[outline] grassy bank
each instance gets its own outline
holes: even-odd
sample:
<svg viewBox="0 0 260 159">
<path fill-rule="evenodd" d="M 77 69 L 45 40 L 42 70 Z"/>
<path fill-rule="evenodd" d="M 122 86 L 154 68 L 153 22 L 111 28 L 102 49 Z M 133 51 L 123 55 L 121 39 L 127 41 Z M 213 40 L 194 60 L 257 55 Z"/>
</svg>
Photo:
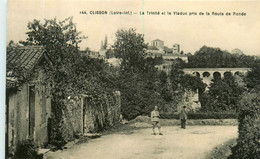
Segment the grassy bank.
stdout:
<svg viewBox="0 0 260 159">
<path fill-rule="evenodd" d="M 229 140 L 226 142 L 216 147 L 207 155 L 206 159 L 226 159 L 230 154 L 231 156 L 231 146 L 234 146 L 236 143 L 237 139 L 235 138 L 230 140 Z"/>
</svg>

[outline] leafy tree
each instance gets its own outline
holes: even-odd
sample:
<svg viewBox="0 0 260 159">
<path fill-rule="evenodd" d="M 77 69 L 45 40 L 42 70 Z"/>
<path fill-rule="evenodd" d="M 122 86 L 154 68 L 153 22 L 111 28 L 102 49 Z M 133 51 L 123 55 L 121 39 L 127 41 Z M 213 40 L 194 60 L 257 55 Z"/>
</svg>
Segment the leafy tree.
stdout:
<svg viewBox="0 0 260 159">
<path fill-rule="evenodd" d="M 120 68 L 118 84 L 121 94 L 122 112 L 124 117 L 128 119 L 132 119 L 139 115 L 147 115 L 151 112 L 155 105 L 159 105 L 161 110 L 164 110 L 165 101 L 161 92 L 161 86 L 159 78 L 159 74 L 156 68 L 154 67 L 159 59 L 155 59 L 145 58 L 145 49 L 147 46 L 144 42 L 143 35 L 138 33 L 134 29 L 122 30 L 122 29 L 117 31 L 116 36 L 116 40 L 112 47 L 116 57 L 122 59 L 121 68 Z"/>
<path fill-rule="evenodd" d="M 62 21 L 58 21 L 56 18 L 49 20 L 45 20 L 43 24 L 38 20 L 32 20 L 34 21 L 28 23 L 28 26 L 29 32 L 27 32 L 28 38 L 24 41 L 20 41 L 21 44 L 26 45 L 39 45 L 44 46 L 47 51 L 47 52 L 51 58 L 52 58 L 54 63 L 58 65 L 55 66 L 60 66 L 61 63 L 65 64 L 66 63 L 70 62 L 69 59 L 73 59 L 71 56 L 76 53 L 78 48 L 78 44 L 86 37 L 82 37 L 80 36 L 80 32 L 78 32 L 76 26 L 73 22 L 73 18 L 69 17 Z M 70 56 L 67 59 L 66 56 Z"/>
<path fill-rule="evenodd" d="M 250 89 L 254 89 L 259 91 L 260 89 L 260 62 L 258 63 L 252 67 L 252 70 L 248 72 L 247 77 L 246 75 L 245 81 L 247 85 L 248 88 Z"/>
<path fill-rule="evenodd" d="M 41 45 L 45 47 L 47 53 L 51 58 L 53 62 L 53 67 L 44 67 L 45 69 L 47 79 L 51 85 L 52 99 L 52 118 L 48 121 L 52 123 L 49 137 L 51 138 L 50 141 L 60 147 L 65 143 L 62 137 L 62 115 L 64 110 L 66 109 L 64 101 L 68 96 L 82 94 L 80 93 L 88 94 L 91 98 L 94 109 L 101 111 L 101 106 L 106 106 L 108 105 L 107 101 L 112 97 L 112 92 L 117 89 L 117 70 L 111 67 L 103 60 L 97 59 L 93 59 L 80 53 L 78 49 L 78 45 L 84 37 L 80 37 L 80 32 L 77 31 L 76 26 L 72 21 L 72 18 L 68 18 L 63 21 L 58 21 L 55 19 L 51 20 L 47 20 L 43 23 L 37 20 L 29 23 L 28 26 L 29 31 L 27 40 L 20 43 L 27 45 Z"/>
<path fill-rule="evenodd" d="M 116 34 L 116 40 L 112 47 L 117 58 L 121 58 L 122 60 L 121 66 L 122 70 L 135 72 L 137 71 L 141 71 L 145 69 L 144 65 L 145 65 L 144 61 L 145 49 L 147 46 L 144 42 L 144 38 L 142 34 L 136 33 L 136 30 L 131 28 L 131 29 L 126 30 L 122 29 L 117 31 Z"/>
<path fill-rule="evenodd" d="M 242 54 L 232 54 L 219 48 L 216 48 L 204 46 L 194 53 L 194 55 L 189 55 L 188 57 L 189 63 L 187 63 L 185 67 L 204 68 L 215 68 L 232 67 L 230 68 L 237 67 L 251 67 L 255 65 L 255 64 L 259 62 L 259 60 L 256 60 L 255 57 Z"/>
<path fill-rule="evenodd" d="M 240 100 L 242 94 L 246 89 L 243 85 L 239 85 L 237 82 L 236 77 L 235 77 L 231 75 L 228 75 L 223 78 L 225 79 L 213 79 L 211 84 L 209 88 L 209 93 L 208 91 L 209 98 L 206 107 L 202 108 L 205 110 L 212 111 L 238 111 L 238 106 L 239 98 Z"/>
<path fill-rule="evenodd" d="M 105 55 L 107 59 L 115 57 L 114 52 L 112 49 L 108 49 L 105 54 Z"/>
<path fill-rule="evenodd" d="M 7 46 L 8 47 L 19 47 L 19 45 L 12 40 L 10 40 Z"/>
<path fill-rule="evenodd" d="M 260 141 L 259 143 L 260 137 L 260 113 L 259 115 L 260 109 L 260 94 L 258 93 L 252 92 L 250 93 L 246 92 L 242 97 L 239 103 L 239 109 L 240 107 L 238 119 L 239 124 L 238 126 L 238 130 L 239 136 L 238 134 L 237 144 L 233 147 L 232 148 L 232 152 L 231 156 L 228 157 L 228 159 L 258 159 L 260 155 Z"/>
</svg>

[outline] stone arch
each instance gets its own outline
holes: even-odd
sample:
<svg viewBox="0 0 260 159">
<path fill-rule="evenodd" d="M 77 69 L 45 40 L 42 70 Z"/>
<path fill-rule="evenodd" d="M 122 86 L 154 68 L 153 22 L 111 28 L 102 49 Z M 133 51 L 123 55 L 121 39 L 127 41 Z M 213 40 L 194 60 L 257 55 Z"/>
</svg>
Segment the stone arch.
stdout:
<svg viewBox="0 0 260 159">
<path fill-rule="evenodd" d="M 207 72 L 203 72 L 203 77 L 209 77 L 210 75 L 210 73 L 206 71 Z"/>
<path fill-rule="evenodd" d="M 213 79 L 217 80 L 221 79 L 221 73 L 219 72 L 214 72 L 213 75 Z"/>
<path fill-rule="evenodd" d="M 225 72 L 224 72 L 223 76 L 225 77 L 223 78 L 228 78 L 232 76 L 232 73 L 229 71 Z"/>
<path fill-rule="evenodd" d="M 195 72 L 196 76 L 199 77 L 200 77 L 200 73 L 199 72 Z"/>
<path fill-rule="evenodd" d="M 237 71 L 233 74 L 236 76 L 242 75 L 243 74 L 239 71 Z"/>
</svg>

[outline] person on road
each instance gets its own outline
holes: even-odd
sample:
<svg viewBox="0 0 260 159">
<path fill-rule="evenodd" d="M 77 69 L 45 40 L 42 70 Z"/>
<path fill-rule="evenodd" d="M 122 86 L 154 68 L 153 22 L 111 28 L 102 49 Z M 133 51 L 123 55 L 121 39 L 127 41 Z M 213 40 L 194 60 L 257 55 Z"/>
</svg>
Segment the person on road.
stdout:
<svg viewBox="0 0 260 159">
<path fill-rule="evenodd" d="M 181 108 L 180 116 L 181 124 L 181 128 L 185 129 L 186 127 L 187 114 L 186 110 L 186 106 L 183 106 L 182 110 Z"/>
<path fill-rule="evenodd" d="M 159 120 L 160 114 L 159 116 L 158 106 L 155 106 L 154 110 L 151 112 L 151 119 L 153 127 L 152 126 L 153 130 L 153 135 L 156 135 L 155 130 L 156 125 L 158 127 L 159 135 L 163 135 L 160 130 L 161 127 L 160 122 L 160 118 Z"/>
</svg>

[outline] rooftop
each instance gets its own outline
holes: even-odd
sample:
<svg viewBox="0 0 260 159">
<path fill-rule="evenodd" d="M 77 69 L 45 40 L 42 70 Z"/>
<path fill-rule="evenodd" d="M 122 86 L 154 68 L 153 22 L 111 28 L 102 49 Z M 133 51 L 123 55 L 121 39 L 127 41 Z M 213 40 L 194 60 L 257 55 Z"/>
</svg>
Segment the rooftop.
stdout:
<svg viewBox="0 0 260 159">
<path fill-rule="evenodd" d="M 156 39 L 152 41 L 159 41 L 163 42 L 163 41 L 159 39 Z"/>
<path fill-rule="evenodd" d="M 16 87 L 19 85 L 18 80 L 19 77 L 15 77 L 14 73 L 16 69 L 20 69 L 24 72 L 28 72 L 32 70 L 33 69 L 35 65 L 37 65 L 40 60 L 43 56 L 45 51 L 43 47 L 41 46 L 19 46 L 15 47 L 7 47 L 6 60 L 7 65 L 6 84 L 6 88 L 9 88 Z"/>
<path fill-rule="evenodd" d="M 17 68 L 22 68 L 29 71 L 30 70 L 36 65 L 41 58 L 45 51 L 43 47 L 39 46 L 23 46 L 19 47 L 8 47 L 7 50 L 6 60 L 8 69 Z"/>
</svg>

